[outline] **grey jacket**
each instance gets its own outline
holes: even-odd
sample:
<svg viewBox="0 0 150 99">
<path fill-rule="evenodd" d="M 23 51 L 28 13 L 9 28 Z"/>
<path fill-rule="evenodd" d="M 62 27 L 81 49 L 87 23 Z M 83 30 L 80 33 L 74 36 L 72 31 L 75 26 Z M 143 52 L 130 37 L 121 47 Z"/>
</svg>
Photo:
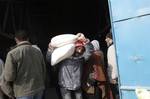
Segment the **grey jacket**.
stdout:
<svg viewBox="0 0 150 99">
<path fill-rule="evenodd" d="M 0 84 L 1 86 L 2 74 L 4 67 L 4 63 L 0 58 Z"/>
<path fill-rule="evenodd" d="M 35 48 L 31 46 L 32 45 L 28 42 L 26 41 L 19 44 L 7 54 L 7 56 L 4 69 L 4 79 L 5 81 L 3 85 L 2 83 L 2 88 L 4 89 L 6 94 L 14 93 L 15 97 L 19 97 L 31 95 L 36 93 L 45 89 L 45 84 L 46 68 L 43 56 L 41 52 Z M 12 86 L 13 92 L 9 92 L 11 91 L 10 86 L 8 89 L 6 85 L 10 82 L 11 82 Z"/>
<path fill-rule="evenodd" d="M 69 90 L 76 90 L 80 88 L 81 86 L 81 85 L 82 69 L 85 61 L 88 60 L 91 55 L 91 54 L 93 51 L 93 47 L 91 43 L 87 43 L 89 44 L 85 45 L 85 48 L 86 50 L 83 55 L 82 55 L 78 57 L 73 57 L 73 56 L 69 58 L 64 60 L 57 64 L 58 68 L 59 68 L 58 81 L 58 82 L 60 86 Z M 47 57 L 47 61 L 51 62 L 50 61 L 51 57 L 51 53 L 53 52 L 49 51 L 47 53 L 46 59 Z"/>
</svg>

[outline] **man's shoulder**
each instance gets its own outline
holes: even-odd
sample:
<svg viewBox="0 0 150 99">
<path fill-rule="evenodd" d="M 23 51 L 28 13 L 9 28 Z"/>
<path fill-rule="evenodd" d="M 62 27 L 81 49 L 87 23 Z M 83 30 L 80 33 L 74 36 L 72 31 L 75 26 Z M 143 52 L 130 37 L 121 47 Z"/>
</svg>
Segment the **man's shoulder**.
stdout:
<svg viewBox="0 0 150 99">
<path fill-rule="evenodd" d="M 99 56 L 103 55 L 103 52 L 100 50 L 95 51 L 93 52 L 94 54 Z"/>
<path fill-rule="evenodd" d="M 113 43 L 110 47 L 109 45 L 108 51 L 109 50 L 115 49 L 115 47 Z"/>
<path fill-rule="evenodd" d="M 18 47 L 15 47 L 11 49 L 8 53 L 9 54 L 11 54 L 15 53 L 18 49 Z"/>
<path fill-rule="evenodd" d="M 8 53 L 9 54 L 16 54 L 23 51 L 24 49 L 29 48 L 27 49 L 31 49 L 33 48 L 29 46 L 31 45 L 18 45 L 20 46 L 16 46 L 11 49 Z"/>
</svg>

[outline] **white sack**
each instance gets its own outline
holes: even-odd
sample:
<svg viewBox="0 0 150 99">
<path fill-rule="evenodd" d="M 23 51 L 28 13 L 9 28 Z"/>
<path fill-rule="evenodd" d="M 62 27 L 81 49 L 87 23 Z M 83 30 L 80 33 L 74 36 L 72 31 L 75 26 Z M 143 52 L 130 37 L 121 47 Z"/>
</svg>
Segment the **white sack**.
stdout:
<svg viewBox="0 0 150 99">
<path fill-rule="evenodd" d="M 59 47 L 64 46 L 64 45 L 73 43 L 77 41 L 78 36 L 77 35 L 69 34 L 60 34 L 62 35 L 58 35 L 52 38 L 51 41 L 51 45 L 54 47 Z"/>
<path fill-rule="evenodd" d="M 69 44 L 65 45 L 61 47 L 55 49 L 52 54 L 51 59 L 51 64 L 52 66 L 67 58 L 68 58 L 73 55 L 75 49 L 75 45 L 73 44 Z"/>
</svg>

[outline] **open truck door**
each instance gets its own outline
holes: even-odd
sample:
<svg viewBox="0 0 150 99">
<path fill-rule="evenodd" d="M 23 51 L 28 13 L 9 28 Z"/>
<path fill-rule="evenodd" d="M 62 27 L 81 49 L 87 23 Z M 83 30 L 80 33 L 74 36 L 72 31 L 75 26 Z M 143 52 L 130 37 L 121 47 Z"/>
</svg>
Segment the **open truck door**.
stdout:
<svg viewBox="0 0 150 99">
<path fill-rule="evenodd" d="M 139 88 L 150 90 L 150 55 L 149 57 L 150 46 L 149 42 L 150 38 L 150 27 L 149 29 L 150 23 L 150 0 L 109 0 L 109 6 L 111 17 L 112 31 L 113 33 L 116 50 L 117 60 L 118 65 L 119 81 L 120 98 L 123 99 L 137 99 L 137 94 L 136 96 L 135 90 Z"/>
</svg>

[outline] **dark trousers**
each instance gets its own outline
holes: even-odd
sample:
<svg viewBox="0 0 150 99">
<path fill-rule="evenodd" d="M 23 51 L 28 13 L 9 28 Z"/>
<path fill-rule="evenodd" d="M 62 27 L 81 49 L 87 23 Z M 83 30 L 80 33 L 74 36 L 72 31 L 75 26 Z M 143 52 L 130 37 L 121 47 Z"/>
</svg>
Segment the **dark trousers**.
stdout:
<svg viewBox="0 0 150 99">
<path fill-rule="evenodd" d="M 100 88 L 99 87 L 95 87 L 95 93 L 93 94 L 89 94 L 85 92 L 83 94 L 84 99 L 102 99 L 102 92 Z"/>
<path fill-rule="evenodd" d="M 82 92 L 79 88 L 79 90 L 68 90 L 64 88 L 62 88 L 60 89 L 61 93 L 62 99 L 83 99 L 82 96 Z"/>
<path fill-rule="evenodd" d="M 110 87 L 112 91 L 113 97 L 113 99 L 119 99 L 119 93 L 118 84 L 110 84 Z"/>
</svg>

